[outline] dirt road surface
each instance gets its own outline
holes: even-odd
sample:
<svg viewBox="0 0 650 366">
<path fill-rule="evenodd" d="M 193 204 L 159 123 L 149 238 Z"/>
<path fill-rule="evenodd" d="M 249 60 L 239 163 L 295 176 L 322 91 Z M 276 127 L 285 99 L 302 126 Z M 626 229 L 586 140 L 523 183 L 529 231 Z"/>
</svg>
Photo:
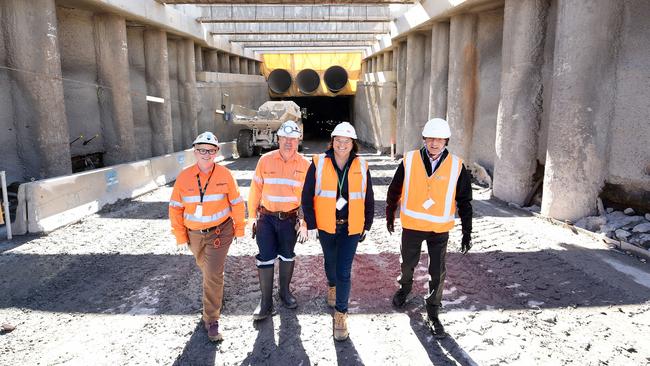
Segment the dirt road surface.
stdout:
<svg viewBox="0 0 650 366">
<path fill-rule="evenodd" d="M 201 276 L 190 253 L 177 253 L 170 231 L 166 208 L 172 187 L 164 187 L 130 201 L 118 203 L 79 222 L 42 237 L 21 237 L 11 242 L 0 242 L 0 322 L 15 325 L 17 329 L 0 334 L 0 365 L 489 365 L 650 365 L 650 270 L 647 264 L 586 237 L 490 199 L 488 189 L 474 186 L 474 247 L 468 255 L 459 254 L 460 228 L 450 234 L 447 278 L 442 319 L 450 336 L 440 342 L 434 339 L 423 321 L 423 296 L 426 292 L 426 247 L 417 270 L 414 291 L 404 309 L 394 309 L 390 301 L 399 271 L 399 234 L 390 235 L 385 228 L 385 193 L 398 162 L 367 151 L 363 154 L 370 164 L 377 203 L 375 223 L 365 242 L 360 244 L 354 263 L 349 322 L 350 340 L 334 343 L 331 333 L 332 315 L 325 303 L 326 287 L 320 244 L 314 242 L 298 245 L 296 267 L 292 288 L 301 306 L 291 311 L 278 305 L 278 315 L 254 325 L 251 315 L 260 296 L 255 265 L 256 244 L 249 236 L 232 245 L 226 265 L 226 287 L 221 325 L 226 339 L 218 344 L 209 342 L 200 322 L 201 302 Z M 233 171 L 246 198 L 257 158 L 223 161 Z M 321 146 L 312 145 L 306 152 L 318 152 Z"/>
</svg>

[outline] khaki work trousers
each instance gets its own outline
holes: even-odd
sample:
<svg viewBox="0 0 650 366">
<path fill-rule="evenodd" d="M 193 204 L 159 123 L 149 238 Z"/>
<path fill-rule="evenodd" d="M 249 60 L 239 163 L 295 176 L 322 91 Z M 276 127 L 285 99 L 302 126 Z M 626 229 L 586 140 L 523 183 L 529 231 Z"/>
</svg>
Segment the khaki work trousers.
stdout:
<svg viewBox="0 0 650 366">
<path fill-rule="evenodd" d="M 225 262 L 229 248 L 233 240 L 234 234 L 234 228 L 232 220 L 228 220 L 214 229 L 207 233 L 202 233 L 198 231 L 188 231 L 189 237 L 189 246 L 196 260 L 197 266 L 201 269 L 203 280 L 203 320 L 206 324 L 212 322 L 219 320 L 222 306 L 224 282 L 224 274 Z"/>
</svg>

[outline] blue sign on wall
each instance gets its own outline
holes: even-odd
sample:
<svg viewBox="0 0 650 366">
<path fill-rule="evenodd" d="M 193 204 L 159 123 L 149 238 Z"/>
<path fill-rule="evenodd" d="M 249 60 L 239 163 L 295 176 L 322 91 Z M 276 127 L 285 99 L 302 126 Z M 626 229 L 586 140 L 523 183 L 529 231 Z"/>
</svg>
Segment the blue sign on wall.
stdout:
<svg viewBox="0 0 650 366">
<path fill-rule="evenodd" d="M 181 167 L 184 167 L 185 158 L 184 154 L 178 154 L 176 157 L 178 162 Z"/>
<path fill-rule="evenodd" d="M 105 173 L 105 177 L 107 188 L 107 190 L 111 190 L 117 186 L 119 182 L 117 172 L 113 170 L 110 170 Z"/>
</svg>

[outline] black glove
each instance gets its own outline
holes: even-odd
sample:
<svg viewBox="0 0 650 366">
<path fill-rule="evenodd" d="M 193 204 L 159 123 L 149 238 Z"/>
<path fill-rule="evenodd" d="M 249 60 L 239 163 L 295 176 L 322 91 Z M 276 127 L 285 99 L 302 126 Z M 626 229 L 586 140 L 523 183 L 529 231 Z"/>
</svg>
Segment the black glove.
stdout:
<svg viewBox="0 0 650 366">
<path fill-rule="evenodd" d="M 464 233 L 462 237 L 461 246 L 461 251 L 464 255 L 465 254 L 470 250 L 472 246 L 471 241 L 471 234 L 467 233 Z"/>
<path fill-rule="evenodd" d="M 359 241 L 359 242 L 363 242 L 366 238 L 366 230 L 364 229 L 360 236 Z"/>
<path fill-rule="evenodd" d="M 251 234 L 252 239 L 255 239 L 256 235 L 256 222 L 254 223 L 253 224 L 251 228 Z"/>
<path fill-rule="evenodd" d="M 386 226 L 389 233 L 394 233 L 394 219 L 395 221 L 394 215 L 390 214 L 392 215 L 387 215 L 386 220 Z"/>
</svg>

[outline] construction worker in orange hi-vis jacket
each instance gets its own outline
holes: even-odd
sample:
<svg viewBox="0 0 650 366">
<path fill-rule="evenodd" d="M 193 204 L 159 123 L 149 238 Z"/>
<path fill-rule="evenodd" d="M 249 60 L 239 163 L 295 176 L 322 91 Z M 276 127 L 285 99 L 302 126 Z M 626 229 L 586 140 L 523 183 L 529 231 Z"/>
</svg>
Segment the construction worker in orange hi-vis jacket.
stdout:
<svg viewBox="0 0 650 366">
<path fill-rule="evenodd" d="M 300 207 L 301 193 L 309 162 L 297 152 L 302 133 L 295 121 L 287 121 L 282 124 L 277 133 L 279 141 L 279 149 L 263 155 L 258 162 L 250 188 L 248 202 L 248 222 L 253 238 L 256 238 L 259 252 L 256 257 L 261 294 L 261 299 L 253 315 L 254 320 L 261 320 L 275 314 L 272 295 L 273 289 L 275 260 L 279 257 L 279 297 L 286 308 L 297 308 L 297 302 L 289 287 L 294 269 L 294 248 L 297 241 L 304 242 L 307 238 L 307 229 L 302 218 Z"/>
<path fill-rule="evenodd" d="M 236 181 L 228 169 L 213 162 L 219 150 L 217 138 L 210 132 L 204 132 L 193 141 L 194 153 L 197 163 L 182 171 L 176 179 L 169 205 L 169 215 L 172 228 L 179 250 L 183 251 L 190 250 L 194 256 L 203 276 L 203 312 L 202 319 L 211 341 L 221 341 L 223 337 L 219 330 L 219 321 L 223 297 L 225 260 L 230 246 L 235 237 L 244 236 L 245 220 L 245 207 L 243 199 L 240 195 Z"/>
</svg>

